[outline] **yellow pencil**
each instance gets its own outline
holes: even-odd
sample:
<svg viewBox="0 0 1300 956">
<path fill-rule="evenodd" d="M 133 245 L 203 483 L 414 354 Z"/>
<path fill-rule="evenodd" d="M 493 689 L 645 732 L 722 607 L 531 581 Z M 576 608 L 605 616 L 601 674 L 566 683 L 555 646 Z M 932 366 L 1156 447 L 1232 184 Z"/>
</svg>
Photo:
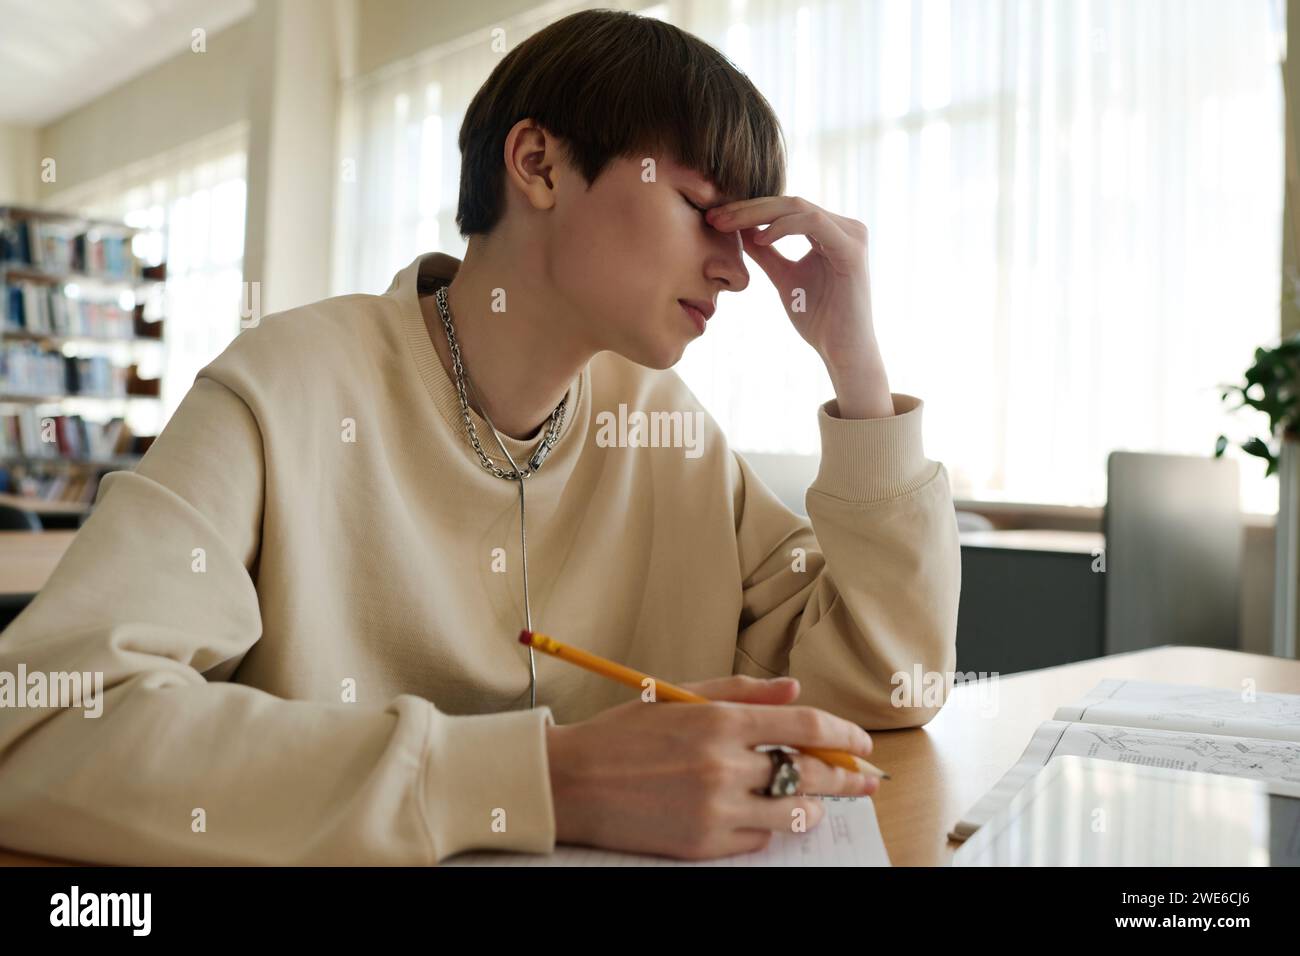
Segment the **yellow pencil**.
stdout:
<svg viewBox="0 0 1300 956">
<path fill-rule="evenodd" d="M 709 703 L 711 699 L 578 648 L 567 645 L 539 632 L 522 629 L 519 635 L 519 642 L 636 689 L 642 689 L 648 679 L 654 683 L 656 701 L 692 703 Z M 814 756 L 829 764 L 853 771 L 888 779 L 889 775 L 862 758 L 843 750 L 820 748 L 797 748 L 800 752 Z"/>
</svg>

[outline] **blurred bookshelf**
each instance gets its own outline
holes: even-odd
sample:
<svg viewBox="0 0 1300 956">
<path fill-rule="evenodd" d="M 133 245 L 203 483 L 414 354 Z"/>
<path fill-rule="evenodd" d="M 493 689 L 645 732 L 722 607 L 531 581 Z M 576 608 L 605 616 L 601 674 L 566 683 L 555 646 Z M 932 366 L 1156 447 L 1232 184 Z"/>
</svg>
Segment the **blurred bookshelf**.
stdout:
<svg viewBox="0 0 1300 956">
<path fill-rule="evenodd" d="M 32 511 L 55 527 L 84 519 L 96 497 L 100 480 L 109 471 L 133 469 L 156 436 L 135 434 L 126 422 L 133 403 L 161 403 L 161 377 L 141 378 L 138 350 L 155 349 L 154 366 L 162 368 L 164 318 L 159 315 L 167 264 L 142 262 L 132 243 L 141 230 L 124 223 L 35 208 L 0 206 L 0 455 L 0 504 Z"/>
</svg>

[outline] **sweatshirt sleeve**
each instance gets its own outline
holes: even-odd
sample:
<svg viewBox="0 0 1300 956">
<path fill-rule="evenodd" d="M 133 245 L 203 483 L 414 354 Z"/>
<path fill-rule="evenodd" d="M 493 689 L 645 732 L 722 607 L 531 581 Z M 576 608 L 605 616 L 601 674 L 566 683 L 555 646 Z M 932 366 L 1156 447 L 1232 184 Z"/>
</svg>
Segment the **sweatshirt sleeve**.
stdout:
<svg viewBox="0 0 1300 956">
<path fill-rule="evenodd" d="M 260 547 L 266 457 L 258 419 L 237 392 L 202 373 L 136 470 L 106 474 L 92 511 L 42 591 L 0 636 L 0 678 L 22 674 L 81 674 L 86 689 L 79 706 L 26 694 L 26 706 L 0 706 L 0 847 L 79 861 L 126 864 L 429 865 L 470 847 L 550 853 L 555 837 L 545 731 L 554 722 L 549 708 L 489 715 L 448 716 L 417 695 L 399 695 L 382 707 L 283 698 L 227 679 L 262 634 L 255 570 Z"/>
<path fill-rule="evenodd" d="M 788 674 L 799 679 L 802 689 L 796 703 L 819 707 L 871 730 L 924 725 L 940 710 L 952 682 L 923 675 L 950 675 L 955 668 L 957 615 L 961 573 L 958 528 L 946 467 L 922 454 L 921 399 L 894 392 L 894 417 L 848 421 L 831 415 L 839 409 L 833 399 L 817 409 L 822 449 L 818 475 L 806 494 L 807 519 L 792 513 L 757 477 L 740 455 L 743 509 L 738 518 L 738 541 L 744 592 L 734 672 L 763 677 Z M 903 691 L 911 688 L 917 696 L 904 698 Z"/>
</svg>

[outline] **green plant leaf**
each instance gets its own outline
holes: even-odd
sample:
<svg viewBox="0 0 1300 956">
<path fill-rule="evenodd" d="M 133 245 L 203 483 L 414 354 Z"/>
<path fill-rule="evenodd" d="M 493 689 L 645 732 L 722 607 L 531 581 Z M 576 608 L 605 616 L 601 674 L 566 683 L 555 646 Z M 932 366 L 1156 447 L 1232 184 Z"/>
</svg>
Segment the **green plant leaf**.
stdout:
<svg viewBox="0 0 1300 956">
<path fill-rule="evenodd" d="M 1267 460 L 1272 460 L 1273 456 L 1271 451 L 1265 442 L 1256 437 L 1248 440 L 1240 446 L 1247 454 Z"/>
</svg>

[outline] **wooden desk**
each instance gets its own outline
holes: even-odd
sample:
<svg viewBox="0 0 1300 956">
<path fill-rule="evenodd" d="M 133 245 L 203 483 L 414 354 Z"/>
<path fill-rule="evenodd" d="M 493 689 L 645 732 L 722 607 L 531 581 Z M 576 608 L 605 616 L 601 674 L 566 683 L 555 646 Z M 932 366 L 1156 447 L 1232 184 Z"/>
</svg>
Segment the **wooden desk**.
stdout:
<svg viewBox="0 0 1300 956">
<path fill-rule="evenodd" d="M 1029 672 L 999 679 L 996 718 L 981 717 L 976 687 L 957 686 L 941 713 L 925 727 L 874 733 L 873 761 L 892 775 L 874 799 L 884 841 L 894 866 L 947 866 L 959 844 L 949 843 L 946 836 L 960 817 L 1017 762 L 1038 724 L 1051 718 L 1058 706 L 1071 703 L 1104 678 L 1129 678 L 1237 689 L 1245 678 L 1255 679 L 1257 691 L 1300 693 L 1300 661 L 1206 648 L 1163 647 Z M 59 865 L 54 861 L 0 850 L 0 865 Z"/>
<path fill-rule="evenodd" d="M 70 530 L 48 530 L 41 532 L 17 531 L 0 531 L 0 598 L 29 597 L 41 590 L 77 532 Z"/>
<path fill-rule="evenodd" d="M 1057 708 L 1078 699 L 1103 678 L 1125 678 L 1239 689 L 1244 678 L 1252 678 L 1259 692 L 1300 693 L 1300 661 L 1209 648 L 1165 646 L 1032 671 L 998 679 L 997 718 L 981 718 L 976 687 L 956 687 L 940 714 L 923 728 L 875 733 L 872 761 L 892 775 L 874 799 L 885 844 L 894 865 L 947 866 L 959 844 L 947 842 L 947 834 L 966 811 L 1020 758 L 1038 724 L 1050 719 Z"/>
</svg>

